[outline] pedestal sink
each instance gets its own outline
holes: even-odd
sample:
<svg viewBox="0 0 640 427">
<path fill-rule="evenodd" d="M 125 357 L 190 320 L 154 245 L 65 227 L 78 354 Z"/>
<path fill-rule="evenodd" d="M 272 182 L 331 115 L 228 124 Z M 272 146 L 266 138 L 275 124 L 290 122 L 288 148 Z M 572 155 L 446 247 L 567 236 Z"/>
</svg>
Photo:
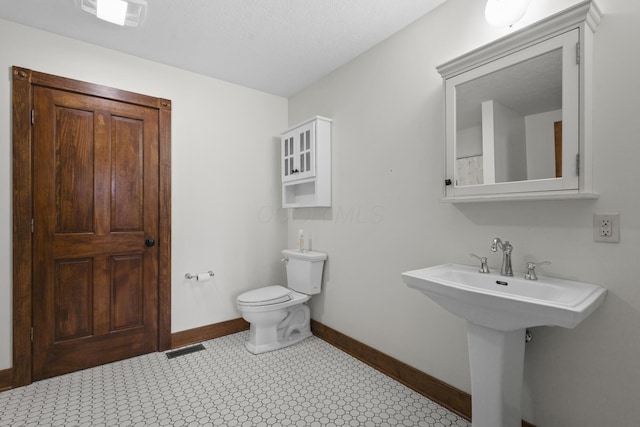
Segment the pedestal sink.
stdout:
<svg viewBox="0 0 640 427">
<path fill-rule="evenodd" d="M 402 273 L 402 279 L 410 287 L 418 290 L 450 312 L 467 320 L 472 393 L 472 427 L 514 427 L 522 425 L 520 408 L 524 358 L 525 328 L 539 326 L 557 326 L 573 328 L 591 314 L 605 299 L 607 290 L 596 285 L 541 276 L 535 281 L 489 273 L 479 273 L 477 267 L 454 264 L 447 264 L 439 266 L 410 271 Z"/>
</svg>

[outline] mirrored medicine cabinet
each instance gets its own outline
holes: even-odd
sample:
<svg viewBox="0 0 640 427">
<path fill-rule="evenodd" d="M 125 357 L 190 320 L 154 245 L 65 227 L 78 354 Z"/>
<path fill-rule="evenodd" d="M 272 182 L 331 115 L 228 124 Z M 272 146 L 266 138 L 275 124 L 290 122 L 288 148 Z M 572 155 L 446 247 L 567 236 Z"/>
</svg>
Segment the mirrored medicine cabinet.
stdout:
<svg viewBox="0 0 640 427">
<path fill-rule="evenodd" d="M 588 0 L 515 32 L 436 68 L 444 79 L 446 155 L 443 201 L 458 202 L 545 199 L 597 198 L 592 189 L 591 170 L 591 92 L 592 36 L 602 15 L 593 0 Z"/>
</svg>

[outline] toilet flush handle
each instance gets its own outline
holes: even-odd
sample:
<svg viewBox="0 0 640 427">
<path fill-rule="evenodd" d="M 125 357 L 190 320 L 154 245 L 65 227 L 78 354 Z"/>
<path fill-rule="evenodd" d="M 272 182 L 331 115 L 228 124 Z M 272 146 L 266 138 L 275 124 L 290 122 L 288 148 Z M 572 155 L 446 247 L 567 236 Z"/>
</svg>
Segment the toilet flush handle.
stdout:
<svg viewBox="0 0 640 427">
<path fill-rule="evenodd" d="M 285 257 L 281 259 L 281 262 L 287 263 L 289 262 L 289 258 L 287 257 Z"/>
</svg>

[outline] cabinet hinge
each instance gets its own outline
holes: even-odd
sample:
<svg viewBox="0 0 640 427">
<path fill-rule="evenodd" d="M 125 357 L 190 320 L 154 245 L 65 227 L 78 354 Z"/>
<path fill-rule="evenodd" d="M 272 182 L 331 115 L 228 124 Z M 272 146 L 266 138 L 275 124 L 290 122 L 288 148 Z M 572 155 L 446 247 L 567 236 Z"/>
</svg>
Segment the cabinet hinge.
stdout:
<svg viewBox="0 0 640 427">
<path fill-rule="evenodd" d="M 579 153 L 577 154 L 576 155 L 576 175 L 579 176 L 580 174 L 580 157 Z"/>
<path fill-rule="evenodd" d="M 33 109 L 31 111 L 31 124 L 33 125 L 35 122 L 35 113 Z"/>
<path fill-rule="evenodd" d="M 34 329 L 32 326 L 30 329 L 30 339 L 32 343 L 34 340 Z"/>
<path fill-rule="evenodd" d="M 576 64 L 580 65 L 580 42 L 577 42 L 576 45 Z"/>
</svg>

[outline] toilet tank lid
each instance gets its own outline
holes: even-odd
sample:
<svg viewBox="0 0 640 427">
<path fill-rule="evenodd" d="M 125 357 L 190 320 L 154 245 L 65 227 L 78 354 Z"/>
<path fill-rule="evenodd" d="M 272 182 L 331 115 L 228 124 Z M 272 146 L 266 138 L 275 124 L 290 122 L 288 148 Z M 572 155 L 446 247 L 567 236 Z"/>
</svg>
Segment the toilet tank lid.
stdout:
<svg viewBox="0 0 640 427">
<path fill-rule="evenodd" d="M 244 304 L 263 304 L 261 305 L 275 304 L 291 300 L 291 290 L 279 285 L 269 286 L 249 291 L 242 294 L 237 297 L 237 302 Z"/>
<path fill-rule="evenodd" d="M 328 256 L 326 253 L 313 251 L 307 251 L 301 252 L 296 249 L 285 249 L 281 251 L 283 255 L 290 258 L 305 260 L 310 261 L 319 261 L 326 260 Z"/>
</svg>

